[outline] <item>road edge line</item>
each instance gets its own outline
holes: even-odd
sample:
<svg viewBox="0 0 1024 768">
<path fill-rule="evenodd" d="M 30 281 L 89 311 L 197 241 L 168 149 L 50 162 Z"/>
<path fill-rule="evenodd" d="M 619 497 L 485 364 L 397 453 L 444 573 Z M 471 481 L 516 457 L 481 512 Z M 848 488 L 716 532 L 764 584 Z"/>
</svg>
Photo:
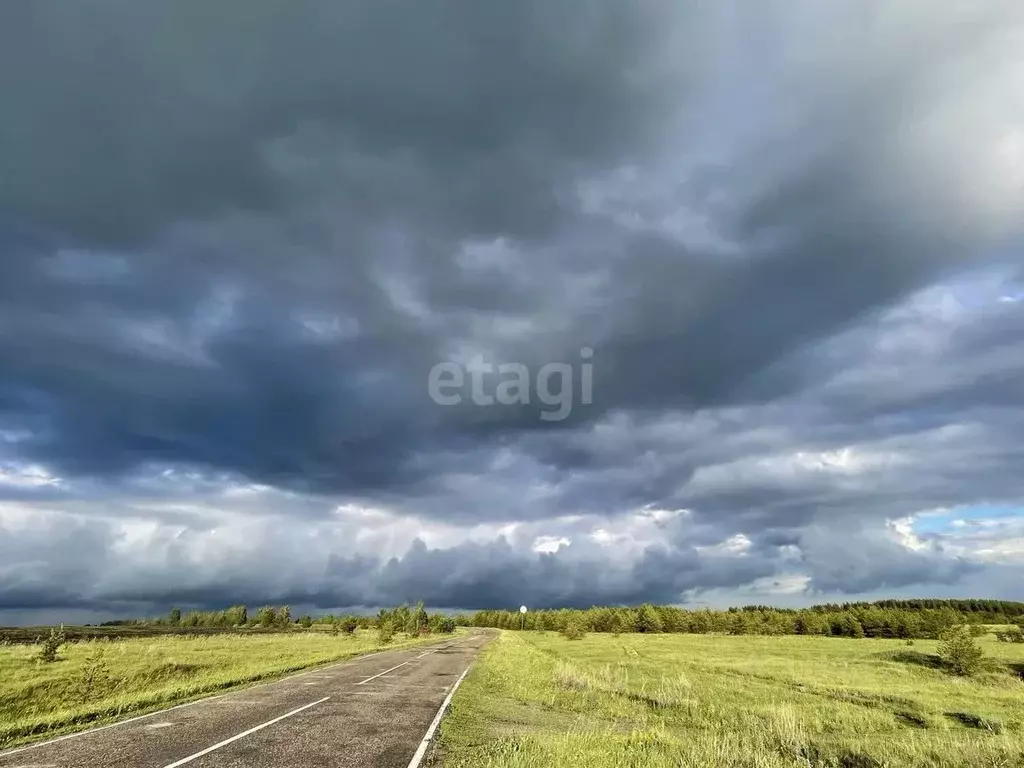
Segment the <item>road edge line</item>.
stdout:
<svg viewBox="0 0 1024 768">
<path fill-rule="evenodd" d="M 428 748 L 444 715 L 450 706 L 455 693 L 473 666 L 475 659 L 466 668 L 452 687 L 432 721 L 425 736 L 413 756 L 407 768 L 419 768 L 426 754 Z"/>
</svg>

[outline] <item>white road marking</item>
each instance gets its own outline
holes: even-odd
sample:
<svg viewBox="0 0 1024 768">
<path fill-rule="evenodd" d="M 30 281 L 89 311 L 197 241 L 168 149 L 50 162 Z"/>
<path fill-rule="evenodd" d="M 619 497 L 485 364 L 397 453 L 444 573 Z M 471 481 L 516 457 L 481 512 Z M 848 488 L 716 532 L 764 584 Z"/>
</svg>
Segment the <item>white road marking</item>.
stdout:
<svg viewBox="0 0 1024 768">
<path fill-rule="evenodd" d="M 323 699 L 307 704 L 292 711 L 222 741 L 194 754 L 167 765 L 163 768 L 177 768 L 236 741 L 317 705 L 327 701 L 331 697 L 324 697 Z"/>
<path fill-rule="evenodd" d="M 365 679 L 360 682 L 356 683 L 357 687 L 363 685 L 371 681 L 381 677 L 393 671 L 412 663 L 413 660 L 408 660 L 389 669 L 379 673 L 371 677 Z"/>
<path fill-rule="evenodd" d="M 215 696 L 200 699 L 124 720 L 87 730 L 69 734 L 49 740 L 6 751 L 0 751 L 0 756 L 5 758 L 11 755 L 94 733 L 135 722 L 161 714 L 197 704 L 203 702 L 208 702 L 223 698 L 226 694 L 220 694 Z"/>
<path fill-rule="evenodd" d="M 150 729 L 160 729 L 170 727 L 172 727 L 177 724 L 173 722 L 161 722 L 150 724 L 144 727 Z"/>
<path fill-rule="evenodd" d="M 12 755 L 99 732 L 108 729 L 125 725 L 168 712 L 202 703 L 215 701 L 227 697 L 229 693 L 199 698 L 199 699 L 105 725 L 64 735 L 59 737 L 8 750 L 0 750 L 0 756 L 5 758 Z M 320 672 L 324 672 L 340 666 L 361 661 L 377 655 L 406 650 L 387 648 L 369 653 L 357 655 L 287 676 L 255 684 L 246 688 L 242 687 L 238 690 L 251 690 Z M 258 702 L 240 701 L 232 701 L 231 704 L 254 704 Z"/>
<path fill-rule="evenodd" d="M 372 681 L 409 664 L 415 661 L 442 650 L 446 650 L 456 646 L 456 644 L 449 644 L 449 645 L 424 652 L 413 658 L 375 675 L 355 684 L 360 686 Z"/>
<path fill-rule="evenodd" d="M 446 711 L 450 705 L 453 697 L 456 691 L 469 671 L 470 667 L 467 667 L 452 687 L 436 714 L 427 731 L 416 752 L 409 763 L 408 768 L 419 768 L 425 756 L 430 743 Z"/>
</svg>

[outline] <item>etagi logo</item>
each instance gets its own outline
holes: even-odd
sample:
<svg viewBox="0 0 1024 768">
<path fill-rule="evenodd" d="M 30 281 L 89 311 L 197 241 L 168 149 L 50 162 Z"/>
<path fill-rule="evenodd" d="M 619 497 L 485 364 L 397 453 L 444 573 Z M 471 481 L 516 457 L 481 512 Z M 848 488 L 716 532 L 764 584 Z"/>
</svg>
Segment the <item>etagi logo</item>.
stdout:
<svg viewBox="0 0 1024 768">
<path fill-rule="evenodd" d="M 534 400 L 551 408 L 541 410 L 540 419 L 557 423 L 569 417 L 576 401 L 575 368 L 573 364 L 564 362 L 553 362 L 541 365 L 532 376 L 530 367 L 522 363 L 508 362 L 495 365 L 478 356 L 465 365 L 451 361 L 440 362 L 431 368 L 428 379 L 428 394 L 434 402 L 443 406 L 456 406 L 463 402 L 468 377 L 470 388 L 469 399 L 478 407 L 498 406 L 530 405 Z M 586 406 L 592 404 L 593 374 L 593 349 L 584 346 L 580 351 L 579 374 L 579 403 Z"/>
</svg>

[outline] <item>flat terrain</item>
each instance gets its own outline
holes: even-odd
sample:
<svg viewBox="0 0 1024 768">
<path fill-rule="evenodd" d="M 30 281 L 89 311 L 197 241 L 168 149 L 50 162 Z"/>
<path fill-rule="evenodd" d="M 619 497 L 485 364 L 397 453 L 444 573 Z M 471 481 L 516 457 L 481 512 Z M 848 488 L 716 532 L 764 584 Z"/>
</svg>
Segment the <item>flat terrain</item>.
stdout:
<svg viewBox="0 0 1024 768">
<path fill-rule="evenodd" d="M 489 636 L 483 633 L 439 640 L 428 646 L 380 653 L 316 669 L 274 682 L 216 696 L 122 723 L 0 753 L 0 767 L 48 766 L 64 768 L 177 768 L 182 765 L 239 768 L 282 766 L 373 766 L 377 768 L 406 768 L 452 686 L 459 679 Z"/>
<path fill-rule="evenodd" d="M 455 696 L 450 716 L 442 723 L 439 761 L 449 768 L 558 766 L 596 768 L 691 766 L 753 767 L 830 766 L 869 768 L 880 766 L 1024 766 L 1024 646 L 982 640 L 989 669 L 975 678 L 956 678 L 937 666 L 936 642 L 832 638 L 681 635 L 591 635 L 573 642 L 553 633 L 504 633 L 486 650 Z"/>
<path fill-rule="evenodd" d="M 113 626 L 64 626 L 64 633 L 68 640 L 107 639 L 111 640 L 171 636 L 262 635 L 295 632 L 295 627 L 286 628 L 242 627 L 190 627 L 158 625 L 117 625 Z M 34 627 L 0 627 L 0 644 L 11 643 L 34 643 L 47 636 L 52 627 L 46 626 Z M 315 625 L 309 631 L 317 631 L 328 632 L 330 628 L 326 625 Z"/>
<path fill-rule="evenodd" d="M 295 631 L 264 634 L 221 633 L 205 636 L 169 636 L 113 641 L 93 640 L 64 645 L 58 661 L 47 664 L 37 661 L 39 647 L 27 645 L 0 645 L 0 748 L 11 746 L 31 737 L 47 736 L 178 703 L 234 686 L 269 679 L 312 666 L 350 658 L 382 648 L 375 631 L 361 631 L 351 636 L 313 631 Z M 388 648 L 398 648 L 430 642 L 438 638 L 410 639 L 401 634 Z"/>
</svg>

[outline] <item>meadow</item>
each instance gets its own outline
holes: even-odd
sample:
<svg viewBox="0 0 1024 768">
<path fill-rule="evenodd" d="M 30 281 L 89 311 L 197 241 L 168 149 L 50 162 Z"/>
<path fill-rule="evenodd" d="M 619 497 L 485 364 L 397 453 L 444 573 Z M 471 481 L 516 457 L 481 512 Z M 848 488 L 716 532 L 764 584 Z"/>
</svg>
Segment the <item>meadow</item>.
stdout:
<svg viewBox="0 0 1024 768">
<path fill-rule="evenodd" d="M 39 645 L 0 643 L 0 748 L 10 747 L 25 741 L 46 737 L 191 700 L 220 690 L 271 679 L 295 671 L 360 655 L 383 647 L 377 631 L 360 630 L 352 634 L 294 630 L 274 633 L 221 633 L 209 635 L 169 635 L 118 640 L 90 639 L 64 645 L 54 663 L 39 661 Z M 386 648 L 398 648 L 437 640 L 437 636 L 411 637 L 399 634 Z"/>
<path fill-rule="evenodd" d="M 842 768 L 1024 766 L 1024 644 L 997 643 L 991 636 L 979 640 L 986 656 L 984 671 L 971 677 L 955 677 L 939 664 L 934 640 L 853 639 L 804 636 L 750 636 L 593 633 L 574 641 L 552 632 L 503 632 L 485 651 L 457 693 L 448 718 L 443 722 L 436 764 L 454 768 L 558 766 L 568 768 L 754 767 L 837 766 Z"/>
</svg>

